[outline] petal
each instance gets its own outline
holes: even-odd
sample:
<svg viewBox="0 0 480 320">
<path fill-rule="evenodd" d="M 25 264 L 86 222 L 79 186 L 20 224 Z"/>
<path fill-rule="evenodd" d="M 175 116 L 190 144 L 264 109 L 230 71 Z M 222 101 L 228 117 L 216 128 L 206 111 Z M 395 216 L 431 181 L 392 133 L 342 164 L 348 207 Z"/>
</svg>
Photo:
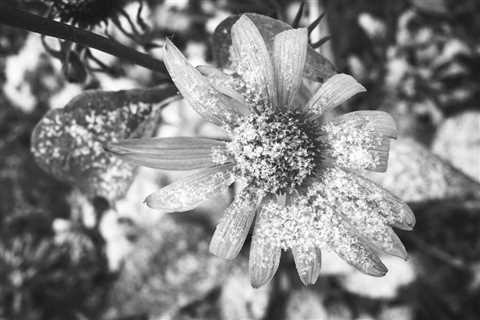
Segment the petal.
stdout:
<svg viewBox="0 0 480 320">
<path fill-rule="evenodd" d="M 292 247 L 292 252 L 294 259 L 297 271 L 303 284 L 306 285 L 314 284 L 317 280 L 319 276 L 321 267 L 321 250 L 312 246 L 303 247 L 303 246 Z"/>
<path fill-rule="evenodd" d="M 389 139 L 396 136 L 395 124 L 392 118 L 386 113 L 379 111 L 364 111 L 360 112 L 353 112 L 339 117 L 329 122 L 321 127 L 319 142 L 323 159 L 327 162 L 344 168 L 359 169 L 364 169 L 381 172 L 386 171 L 388 164 L 388 156 L 390 145 Z"/>
<path fill-rule="evenodd" d="M 361 271 L 367 274 L 375 276 L 383 276 L 387 270 L 375 252 L 364 239 L 363 237 L 359 236 L 357 230 L 354 229 L 350 223 L 338 210 L 335 203 L 328 195 L 329 190 L 325 190 L 325 186 L 319 182 L 313 182 L 308 186 L 307 193 L 309 198 L 305 206 L 314 210 L 316 216 L 313 223 L 317 231 L 318 236 L 317 245 L 322 247 L 322 243 L 338 254 L 341 258 Z"/>
<path fill-rule="evenodd" d="M 209 167 L 218 164 L 215 157 L 223 154 L 225 158 L 223 164 L 234 159 L 229 159 L 224 141 L 206 138 L 179 137 L 173 138 L 148 138 L 123 140 L 116 143 L 111 143 L 107 145 L 106 149 L 126 161 L 134 164 L 158 169 L 171 170 L 189 170 Z"/>
<path fill-rule="evenodd" d="M 355 95 L 367 90 L 351 76 L 346 74 L 337 74 L 329 78 L 325 83 L 324 82 L 306 105 L 305 109 L 319 116 L 328 111 L 342 104 Z"/>
<path fill-rule="evenodd" d="M 210 252 L 225 259 L 234 259 L 239 253 L 245 241 L 255 216 L 258 198 L 257 194 L 245 188 L 235 199 L 227 209 L 216 228 L 210 244 Z"/>
<path fill-rule="evenodd" d="M 245 99 L 241 93 L 245 85 L 243 81 L 238 76 L 236 77 L 233 75 L 227 74 L 218 69 L 214 67 L 205 65 L 200 65 L 202 66 L 197 66 L 197 70 L 204 76 L 208 79 L 211 84 L 219 91 L 228 96 L 242 103 L 243 108 L 239 110 L 243 115 L 248 115 L 250 112 L 250 110 L 246 104 Z"/>
<path fill-rule="evenodd" d="M 151 208 L 169 211 L 187 211 L 193 209 L 204 201 L 209 199 L 220 193 L 225 191 L 235 181 L 232 172 L 233 165 L 222 165 L 215 167 L 202 170 L 185 178 L 171 184 L 148 196 L 145 200 L 146 204 Z"/>
<path fill-rule="evenodd" d="M 275 241 L 262 231 L 270 229 L 264 224 L 268 224 L 268 220 L 266 216 L 268 213 L 262 208 L 259 213 L 256 220 L 250 251 L 249 262 L 249 270 L 251 285 L 255 288 L 262 286 L 270 281 L 278 268 L 282 251 Z"/>
<path fill-rule="evenodd" d="M 278 102 L 280 107 L 287 107 L 292 104 L 302 82 L 304 68 L 308 43 L 308 34 L 306 28 L 294 29 L 282 32 L 275 36 L 273 46 L 273 59 L 275 74 L 275 83 L 277 87 Z"/>
<path fill-rule="evenodd" d="M 316 191 L 318 196 L 320 196 L 340 213 L 357 232 L 357 234 L 368 240 L 368 243 L 388 254 L 394 255 L 403 258 L 407 258 L 407 253 L 403 245 L 398 237 L 388 225 L 386 220 L 379 211 L 385 210 L 377 195 L 374 195 L 371 191 L 363 189 L 356 181 L 354 176 L 345 172 L 340 169 L 326 169 L 316 177 L 319 179 L 312 186 Z"/>
<path fill-rule="evenodd" d="M 364 273 L 374 276 L 383 276 L 387 271 L 387 269 L 381 261 L 375 252 L 362 238 L 358 236 L 353 228 L 340 214 L 337 213 L 330 216 L 330 233 L 327 239 L 327 243 L 331 250 L 332 250 L 348 263 Z"/>
<path fill-rule="evenodd" d="M 412 230 L 416 222 L 415 216 L 407 204 L 399 198 L 374 182 L 354 173 L 349 173 L 356 181 L 359 187 L 358 192 L 362 192 L 364 194 L 370 194 L 371 201 L 375 202 L 376 210 L 385 220 L 387 224 L 400 229 L 407 230 Z"/>
<path fill-rule="evenodd" d="M 378 134 L 382 136 L 394 139 L 398 138 L 397 137 L 397 130 L 395 121 L 389 113 L 383 111 L 371 110 L 367 110 L 365 111 L 360 111 L 350 112 L 338 117 L 333 120 L 333 123 L 337 123 L 341 124 L 347 122 L 350 126 L 355 127 L 360 127 L 373 130 Z"/>
<path fill-rule="evenodd" d="M 239 102 L 214 88 L 204 76 L 192 66 L 188 62 L 181 52 L 175 47 L 171 41 L 167 39 L 166 41 L 164 55 L 164 62 L 173 81 L 182 95 L 200 115 L 209 121 L 218 125 L 230 124 L 242 115 L 239 111 Z"/>
<path fill-rule="evenodd" d="M 242 77 L 246 84 L 248 89 L 254 92 L 264 103 L 269 104 L 277 105 L 276 100 L 277 96 L 274 84 L 274 75 L 273 68 L 269 53 L 265 43 L 259 31 L 255 25 L 246 15 L 242 15 L 233 26 L 231 31 L 234 61 L 236 62 L 234 66 L 235 71 Z"/>
<path fill-rule="evenodd" d="M 240 16 L 236 15 L 227 18 L 219 24 L 215 31 L 213 36 L 214 56 L 219 66 L 229 68 L 232 62 L 232 57 L 230 47 L 232 43 L 231 34 L 231 26 L 238 20 Z M 335 74 L 335 69 L 332 63 L 308 45 L 306 61 L 304 69 L 304 77 L 316 81 L 322 82 L 326 79 Z M 284 22 L 267 16 L 253 13 L 247 13 L 246 15 L 252 20 L 260 32 L 266 44 L 269 51 L 273 52 L 273 40 L 276 35 L 287 30 L 292 30 L 291 26 Z"/>
</svg>

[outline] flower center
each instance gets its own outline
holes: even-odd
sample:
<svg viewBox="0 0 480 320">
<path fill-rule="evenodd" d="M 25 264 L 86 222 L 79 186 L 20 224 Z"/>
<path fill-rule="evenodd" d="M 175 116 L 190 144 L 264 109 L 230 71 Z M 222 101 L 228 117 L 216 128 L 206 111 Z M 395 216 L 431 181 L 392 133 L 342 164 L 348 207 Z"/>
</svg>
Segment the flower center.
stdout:
<svg viewBox="0 0 480 320">
<path fill-rule="evenodd" d="M 297 112 L 286 112 L 282 113 L 270 111 L 259 115 L 252 114 L 242 119 L 239 125 L 233 130 L 232 141 L 228 144 L 228 148 L 234 155 L 240 175 L 251 185 L 269 193 L 281 194 L 291 191 L 302 183 L 307 176 L 313 171 L 315 164 L 315 147 L 307 132 L 307 125 Z"/>
</svg>

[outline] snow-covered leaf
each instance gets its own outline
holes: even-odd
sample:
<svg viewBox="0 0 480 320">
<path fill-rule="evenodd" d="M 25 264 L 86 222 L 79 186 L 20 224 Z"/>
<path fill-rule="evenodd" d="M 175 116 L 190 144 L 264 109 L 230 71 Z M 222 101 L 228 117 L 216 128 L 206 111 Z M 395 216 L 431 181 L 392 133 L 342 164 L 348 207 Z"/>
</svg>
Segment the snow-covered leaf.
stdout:
<svg viewBox="0 0 480 320">
<path fill-rule="evenodd" d="M 87 91 L 74 98 L 62 109 L 55 109 L 48 112 L 37 125 L 32 133 L 31 148 L 35 158 L 40 167 L 60 180 L 73 184 L 89 196 L 102 196 L 108 199 L 115 199 L 124 194 L 128 187 L 134 174 L 133 167 L 125 163 L 115 156 L 104 151 L 104 147 L 107 143 L 117 141 L 121 139 L 151 135 L 156 127 L 160 108 L 176 95 L 176 88 L 168 85 L 150 89 L 143 89 L 113 92 L 103 91 Z"/>
</svg>

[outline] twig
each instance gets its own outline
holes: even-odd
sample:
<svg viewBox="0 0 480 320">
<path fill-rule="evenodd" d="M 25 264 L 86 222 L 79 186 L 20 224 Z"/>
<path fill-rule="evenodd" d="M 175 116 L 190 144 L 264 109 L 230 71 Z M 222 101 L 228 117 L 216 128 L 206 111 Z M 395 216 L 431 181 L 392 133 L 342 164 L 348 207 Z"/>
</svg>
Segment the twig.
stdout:
<svg viewBox="0 0 480 320">
<path fill-rule="evenodd" d="M 81 44 L 81 45 L 99 50 L 151 70 L 164 74 L 166 79 L 169 79 L 168 73 L 165 66 L 162 61 L 128 47 L 112 40 L 89 31 L 84 30 L 59 22 L 48 19 L 13 7 L 0 0 L 0 23 L 38 33 L 43 35 L 50 36 Z"/>
</svg>

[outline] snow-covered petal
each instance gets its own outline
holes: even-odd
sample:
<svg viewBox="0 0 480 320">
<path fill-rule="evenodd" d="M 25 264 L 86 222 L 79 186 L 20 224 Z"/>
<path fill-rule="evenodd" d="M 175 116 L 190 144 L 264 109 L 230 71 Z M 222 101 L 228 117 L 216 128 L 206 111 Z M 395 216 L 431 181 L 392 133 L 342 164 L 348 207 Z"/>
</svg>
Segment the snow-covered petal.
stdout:
<svg viewBox="0 0 480 320">
<path fill-rule="evenodd" d="M 359 82 L 349 75 L 340 73 L 341 74 L 336 74 L 331 77 L 324 83 L 321 86 L 306 105 L 305 109 L 319 116 L 328 111 L 342 104 L 355 95 L 366 90 Z"/>
<path fill-rule="evenodd" d="M 275 81 L 277 88 L 278 102 L 280 107 L 287 108 L 292 104 L 302 82 L 308 43 L 308 34 L 305 28 L 297 29 L 283 31 L 275 36 L 273 46 L 273 61 L 275 73 Z"/>
<path fill-rule="evenodd" d="M 319 276 L 321 267 L 321 250 L 313 246 L 305 247 L 302 246 L 292 247 L 292 252 L 294 259 L 297 271 L 301 280 L 304 285 L 309 285 L 314 284 L 317 280 Z"/>
<path fill-rule="evenodd" d="M 357 191 L 365 196 L 368 195 L 369 199 L 375 203 L 376 210 L 385 220 L 388 225 L 405 230 L 412 230 L 416 222 L 415 216 L 407 204 L 399 198 L 371 180 L 365 178 L 354 173 L 349 173 L 353 179 L 357 182 L 358 187 Z"/>
<path fill-rule="evenodd" d="M 173 81 L 182 95 L 199 114 L 207 120 L 218 125 L 230 124 L 236 120 L 241 115 L 240 111 L 243 107 L 241 103 L 219 91 L 197 70 L 192 66 L 188 62 L 184 56 L 180 51 L 168 38 L 165 43 L 164 58 L 164 62 Z"/>
<path fill-rule="evenodd" d="M 239 253 L 243 245 L 248 234 L 254 218 L 256 210 L 258 198 L 257 194 L 246 188 L 235 198 L 231 205 L 227 208 L 216 229 L 210 243 L 210 252 L 225 259 L 234 259 Z"/>
<path fill-rule="evenodd" d="M 242 15 L 232 27 L 231 31 L 233 58 L 234 63 L 233 67 L 246 83 L 247 89 L 258 95 L 260 100 L 267 104 L 271 104 L 276 105 L 277 98 L 276 89 L 274 82 L 274 72 L 272 62 L 266 45 L 259 31 L 255 25 L 246 15 Z"/>
<path fill-rule="evenodd" d="M 106 146 L 107 150 L 113 153 L 122 159 L 133 164 L 157 169 L 170 170 L 189 170 L 209 167 L 215 165 L 215 154 L 222 154 L 227 155 L 225 141 L 207 138 L 183 137 L 175 137 L 173 138 L 148 138 L 123 140 L 116 143 L 111 143 Z M 225 159 L 225 162 L 232 161 L 234 159 Z"/>
<path fill-rule="evenodd" d="M 368 240 L 374 247 L 388 254 L 394 255 L 405 259 L 407 255 L 405 248 L 398 237 L 388 225 L 387 221 L 384 217 L 384 211 L 389 211 L 389 204 L 384 201 L 380 194 L 376 193 L 372 190 L 366 189 L 359 185 L 354 174 L 351 174 L 337 168 L 328 168 L 319 173 L 315 182 L 310 188 L 310 194 L 316 194 L 321 197 L 335 209 L 357 232 L 357 234 Z"/>
<path fill-rule="evenodd" d="M 364 240 L 357 235 L 355 231 L 341 215 L 338 214 L 331 216 L 330 234 L 327 240 L 327 243 L 330 249 L 336 253 L 348 263 L 364 273 L 374 276 L 383 276 L 388 271 L 387 269 L 375 252 Z"/>
<path fill-rule="evenodd" d="M 281 254 L 281 249 L 268 235 L 263 233 L 263 230 L 268 230 L 265 225 L 270 222 L 266 217 L 269 213 L 262 208 L 258 214 L 256 219 L 254 231 L 251 244 L 249 260 L 249 272 L 251 284 L 255 289 L 269 282 L 274 275 L 279 265 Z"/>
<path fill-rule="evenodd" d="M 349 126 L 370 129 L 374 131 L 379 135 L 393 139 L 397 138 L 397 130 L 395 121 L 389 113 L 383 111 L 373 110 L 367 110 L 363 111 L 356 111 L 347 113 L 336 118 L 332 120 L 333 123 L 337 123 L 340 125 L 347 121 Z"/>
<path fill-rule="evenodd" d="M 215 59 L 218 65 L 223 68 L 227 68 L 231 66 L 232 62 L 231 47 L 232 42 L 231 35 L 231 26 L 239 19 L 240 15 L 234 15 L 227 18 L 219 24 L 214 33 L 213 38 L 213 42 Z M 324 81 L 335 73 L 335 69 L 332 63 L 316 51 L 310 46 L 308 46 L 305 67 L 303 72 L 305 77 L 313 81 L 322 82 Z M 273 50 L 273 40 L 276 35 L 284 31 L 293 29 L 291 26 L 284 22 L 270 17 L 254 13 L 245 13 L 251 19 L 260 32 L 271 54 Z"/>
<path fill-rule="evenodd" d="M 240 77 L 228 74 L 214 67 L 206 65 L 200 65 L 202 66 L 197 66 L 197 70 L 204 76 L 208 79 L 211 84 L 219 91 L 228 96 L 233 98 L 238 101 L 241 102 L 244 108 L 240 109 L 240 112 L 245 115 L 250 113 L 249 107 L 245 103 L 245 99 L 241 93 L 244 90 L 245 84 Z"/>
<path fill-rule="evenodd" d="M 235 180 L 232 171 L 233 165 L 222 165 L 215 167 L 205 169 L 173 183 L 165 187 L 150 195 L 145 199 L 145 203 L 151 208 L 169 211 L 187 211 L 196 207 L 204 201 L 209 199 L 225 191 Z"/>
<path fill-rule="evenodd" d="M 326 201 L 335 205 L 337 210 L 346 214 L 348 213 L 348 218 L 360 220 L 370 218 L 374 222 L 381 218 L 385 224 L 407 230 L 411 230 L 415 224 L 415 217 L 407 204 L 386 190 L 375 183 L 353 172 L 346 171 L 338 168 L 326 168 L 317 174 L 315 183 L 313 183 L 311 189 L 320 194 Z"/>
<path fill-rule="evenodd" d="M 390 145 L 390 139 L 396 136 L 396 130 L 394 121 L 387 113 L 379 111 L 361 111 L 359 112 L 353 112 L 339 117 L 322 126 L 319 141 L 321 148 L 321 154 L 325 162 L 339 166 L 343 168 L 360 169 L 364 169 L 381 172 L 386 171 L 388 164 L 388 156 Z"/>
</svg>

